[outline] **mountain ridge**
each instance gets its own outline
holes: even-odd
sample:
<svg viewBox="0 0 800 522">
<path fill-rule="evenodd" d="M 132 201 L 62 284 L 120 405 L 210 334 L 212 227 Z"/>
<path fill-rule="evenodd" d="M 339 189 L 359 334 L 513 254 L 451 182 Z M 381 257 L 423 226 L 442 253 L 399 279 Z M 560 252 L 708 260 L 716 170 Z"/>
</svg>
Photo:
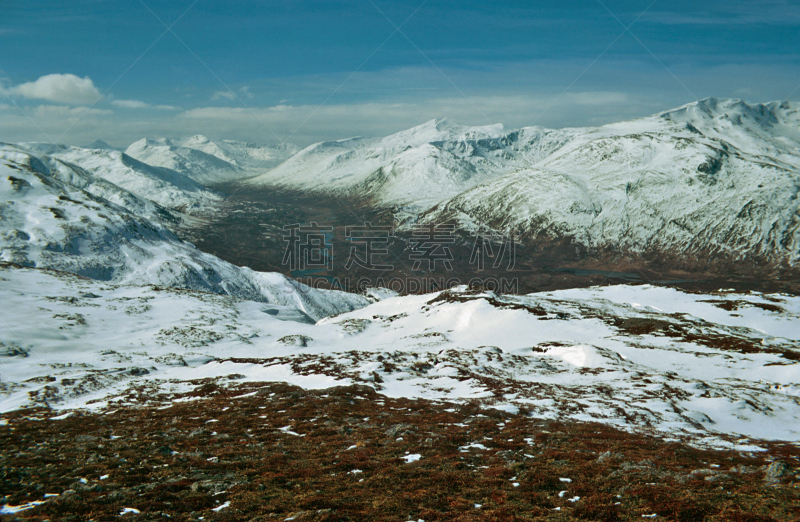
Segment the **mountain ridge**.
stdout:
<svg viewBox="0 0 800 522">
<path fill-rule="evenodd" d="M 188 138 L 143 138 L 131 144 L 125 151 L 129 156 L 148 164 L 174 170 L 205 186 L 234 181 L 254 176 L 260 172 L 281 162 L 296 151 L 296 147 L 289 144 L 261 147 L 253 143 L 230 140 L 221 140 L 215 141 L 203 135 L 195 135 Z"/>
<path fill-rule="evenodd" d="M 469 233 L 483 227 L 531 241 L 566 241 L 588 252 L 616 252 L 635 255 L 706 258 L 721 255 L 732 262 L 751 255 L 775 264 L 795 264 L 800 257 L 800 218 L 797 195 L 800 190 L 800 112 L 795 102 L 752 104 L 736 99 L 707 98 L 643 118 L 591 128 L 546 129 L 532 126 L 508 131 L 500 125 L 469 128 L 438 119 L 384 138 L 359 138 L 314 144 L 265 174 L 241 182 L 248 189 L 280 189 L 362 201 L 369 206 L 405 212 L 405 228 L 417 222 L 455 221 Z"/>
</svg>

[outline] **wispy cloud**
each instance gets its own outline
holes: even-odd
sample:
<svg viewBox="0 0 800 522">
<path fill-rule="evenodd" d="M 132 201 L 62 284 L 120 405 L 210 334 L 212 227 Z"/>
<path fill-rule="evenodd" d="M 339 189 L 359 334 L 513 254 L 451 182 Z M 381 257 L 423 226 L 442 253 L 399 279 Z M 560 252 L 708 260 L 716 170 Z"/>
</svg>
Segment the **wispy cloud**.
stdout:
<svg viewBox="0 0 800 522">
<path fill-rule="evenodd" d="M 216 138 L 238 139 L 268 143 L 276 140 L 265 128 L 266 124 L 289 142 L 304 146 L 319 141 L 357 136 L 383 136 L 415 126 L 437 117 L 445 117 L 466 125 L 482 125 L 487 123 L 485 116 L 510 128 L 536 124 L 550 127 L 555 121 L 576 125 L 599 124 L 651 114 L 666 108 L 648 99 L 630 96 L 621 92 L 597 92 L 566 93 L 539 122 L 536 118 L 553 100 L 554 96 L 512 94 L 506 95 L 421 99 L 417 101 L 331 104 L 322 106 L 280 104 L 268 107 L 200 107 L 175 113 L 164 111 L 111 110 L 92 108 L 75 124 L 76 119 L 87 110 L 84 106 L 46 105 L 23 108 L 35 125 L 17 110 L 0 111 L 0 141 L 21 141 L 42 139 L 37 126 L 49 134 L 57 135 L 74 124 L 64 141 L 68 143 L 81 144 L 100 138 L 117 143 L 131 143 L 143 137 L 205 135 Z M 308 118 L 307 125 L 299 125 Z"/>
<path fill-rule="evenodd" d="M 250 86 L 244 86 L 239 89 L 235 92 L 231 90 L 221 91 L 217 91 L 213 93 L 211 97 L 211 101 L 217 101 L 223 99 L 227 100 L 232 101 L 239 99 L 251 99 L 254 97 L 250 90 Z"/>
<path fill-rule="evenodd" d="M 92 141 L 99 136 L 106 137 L 113 133 L 119 133 L 120 122 L 115 118 L 113 110 L 78 106 L 42 104 L 37 106 L 10 106 L 0 112 L 0 141 L 14 142 L 50 140 L 59 135 L 66 129 L 72 127 L 75 132 L 70 134 L 69 138 L 75 138 L 75 141 L 66 141 L 75 144 L 85 141 L 87 136 L 93 136 Z"/>
<path fill-rule="evenodd" d="M 487 68 L 447 68 L 442 70 L 460 88 L 458 92 L 432 68 L 408 67 L 358 72 L 326 104 L 318 105 L 345 80 L 342 76 L 334 74 L 251 81 L 252 88 L 237 86 L 216 101 L 209 101 L 211 91 L 193 87 L 194 98 L 180 98 L 181 91 L 174 95 L 175 105 L 154 105 L 140 98 L 103 100 L 77 122 L 87 104 L 57 104 L 34 107 L 35 103 L 18 97 L 13 103 L 0 97 L 12 110 L 0 110 L 0 141 L 12 142 L 41 139 L 39 128 L 56 137 L 69 129 L 62 141 L 77 145 L 100 138 L 118 144 L 131 143 L 143 137 L 206 135 L 214 138 L 233 139 L 270 143 L 277 139 L 266 129 L 272 129 L 282 139 L 301 146 L 320 141 L 358 136 L 384 136 L 443 116 L 463 125 L 503 124 L 507 128 L 538 126 L 553 128 L 600 125 L 654 114 L 694 101 L 658 64 L 613 57 L 599 63 L 562 95 L 563 90 L 586 66 L 586 60 L 519 62 Z M 671 57 L 672 70 L 700 96 L 742 97 L 755 103 L 785 98 L 796 86 L 800 64 L 761 57 L 758 63 L 691 63 Z M 275 99 L 266 103 L 267 92 Z"/>
<path fill-rule="evenodd" d="M 648 13 L 645 18 L 658 23 L 677 25 L 744 25 L 759 24 L 782 25 L 795 25 L 800 23 L 800 5 L 780 0 L 760 0 L 762 1 L 738 2 L 733 2 L 715 5 L 713 9 L 705 10 L 701 7 L 705 4 L 697 4 L 700 9 L 694 12 L 661 10 Z"/>
<path fill-rule="evenodd" d="M 236 94 L 231 91 L 217 91 L 212 94 L 211 99 L 212 101 L 216 101 L 222 99 L 231 100 L 231 101 L 236 99 Z"/>
<path fill-rule="evenodd" d="M 40 105 L 28 110 L 31 114 L 38 118 L 75 118 L 83 116 L 104 116 L 113 114 L 113 110 L 92 108 L 83 106 L 73 107 L 61 105 Z"/>
<path fill-rule="evenodd" d="M 152 105 L 143 101 L 137 100 L 112 100 L 111 104 L 117 107 L 125 109 L 143 109 L 168 110 L 177 110 L 177 107 L 169 105 Z"/>
<path fill-rule="evenodd" d="M 174 123 L 205 133 L 224 135 L 243 134 L 253 136 L 265 135 L 264 124 L 291 141 L 302 145 L 317 141 L 350 137 L 358 135 L 377 136 L 393 133 L 419 124 L 436 117 L 447 117 L 467 125 L 482 125 L 488 123 L 502 123 L 511 128 L 535 124 L 546 125 L 556 122 L 578 125 L 593 125 L 642 116 L 656 112 L 663 107 L 649 98 L 633 96 L 627 93 L 606 91 L 588 92 L 564 94 L 540 122 L 535 119 L 553 102 L 554 96 L 517 94 L 420 99 L 416 101 L 334 104 L 319 107 L 312 105 L 280 105 L 258 108 L 226 107 L 201 107 L 188 110 L 176 115 Z M 300 123 L 307 119 L 308 123 L 300 128 Z M 487 115 L 492 121 L 487 123 Z"/>
</svg>

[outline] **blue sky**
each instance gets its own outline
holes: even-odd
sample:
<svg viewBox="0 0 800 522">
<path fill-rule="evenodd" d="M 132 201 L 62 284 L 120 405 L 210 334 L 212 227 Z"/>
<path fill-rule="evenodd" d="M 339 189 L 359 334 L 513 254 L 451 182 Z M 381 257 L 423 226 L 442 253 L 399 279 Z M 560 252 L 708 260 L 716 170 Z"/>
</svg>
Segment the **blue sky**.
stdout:
<svg viewBox="0 0 800 522">
<path fill-rule="evenodd" d="M 82 144 L 101 138 L 121 147 L 143 136 L 206 134 L 216 138 L 246 139 L 264 143 L 288 141 L 303 145 L 319 140 L 392 133 L 439 116 L 474 125 L 500 122 L 510 127 L 537 125 L 553 127 L 593 125 L 650 114 L 707 96 L 736 97 L 757 102 L 800 97 L 800 4 L 774 0 L 737 1 L 593 0 L 478 2 L 347 0 L 218 2 L 207 0 L 74 0 L 69 2 L 0 0 L 0 141 L 38 140 Z"/>
</svg>

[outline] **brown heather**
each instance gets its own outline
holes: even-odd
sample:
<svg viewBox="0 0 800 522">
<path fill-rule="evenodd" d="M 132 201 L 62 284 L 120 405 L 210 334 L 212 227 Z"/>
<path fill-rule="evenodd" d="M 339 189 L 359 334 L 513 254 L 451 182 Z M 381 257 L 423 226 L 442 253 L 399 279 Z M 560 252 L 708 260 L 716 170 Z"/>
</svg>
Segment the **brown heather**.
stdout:
<svg viewBox="0 0 800 522">
<path fill-rule="evenodd" d="M 352 386 L 310 391 L 279 383 L 248 384 L 222 388 L 209 381 L 189 394 L 151 397 L 145 388 L 127 398 L 137 404 L 52 419 L 57 414 L 46 410 L 23 410 L 3 415 L 8 424 L 0 426 L 0 494 L 3 504 L 16 505 L 43 499 L 46 493 L 60 493 L 33 509 L 0 517 L 1 521 L 184 520 L 406 521 L 514 521 L 518 520 L 587 521 L 642 521 L 644 515 L 658 514 L 657 520 L 682 521 L 783 522 L 800 520 L 800 482 L 797 475 L 799 448 L 791 445 L 764 443 L 765 453 L 701 450 L 682 443 L 619 431 L 601 424 L 546 421 L 478 407 L 383 397 L 367 387 Z M 769 462 L 779 471 L 770 483 L 764 479 Z M 423 456 L 410 464 L 401 458 L 408 453 Z M 482 443 L 487 449 L 460 450 L 471 443 Z M 140 514 L 118 515 L 125 507 L 140 510 Z M 212 511 L 228 501 L 230 506 Z"/>
</svg>

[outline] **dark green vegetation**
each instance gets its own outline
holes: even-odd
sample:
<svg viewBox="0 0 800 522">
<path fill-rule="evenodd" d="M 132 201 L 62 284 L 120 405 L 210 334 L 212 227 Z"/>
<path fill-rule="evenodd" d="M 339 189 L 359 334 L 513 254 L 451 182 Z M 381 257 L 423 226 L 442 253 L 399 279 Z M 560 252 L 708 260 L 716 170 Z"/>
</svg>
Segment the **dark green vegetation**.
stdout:
<svg viewBox="0 0 800 522">
<path fill-rule="evenodd" d="M 7 423 L 0 426 L 0 488 L 3 504 L 18 505 L 42 499 L 47 492 L 61 494 L 32 509 L 0 517 L 4 520 L 117 520 L 124 507 L 141 511 L 123 515 L 122 520 L 375 520 L 387 521 L 484 520 L 642 521 L 644 515 L 658 514 L 656 520 L 762 522 L 800 520 L 800 478 L 797 473 L 800 449 L 792 445 L 764 444 L 766 452 L 705 451 L 676 442 L 621 432 L 601 424 L 546 421 L 478 407 L 382 397 L 368 387 L 342 387 L 310 391 L 283 384 L 250 384 L 221 388 L 209 381 L 189 394 L 155 397 L 145 388 L 127 398 L 140 406 L 112 405 L 94 413 L 76 413 L 55 421 L 48 410 L 22 410 L 2 416 Z M 403 457 L 419 453 L 417 462 Z"/>
</svg>

